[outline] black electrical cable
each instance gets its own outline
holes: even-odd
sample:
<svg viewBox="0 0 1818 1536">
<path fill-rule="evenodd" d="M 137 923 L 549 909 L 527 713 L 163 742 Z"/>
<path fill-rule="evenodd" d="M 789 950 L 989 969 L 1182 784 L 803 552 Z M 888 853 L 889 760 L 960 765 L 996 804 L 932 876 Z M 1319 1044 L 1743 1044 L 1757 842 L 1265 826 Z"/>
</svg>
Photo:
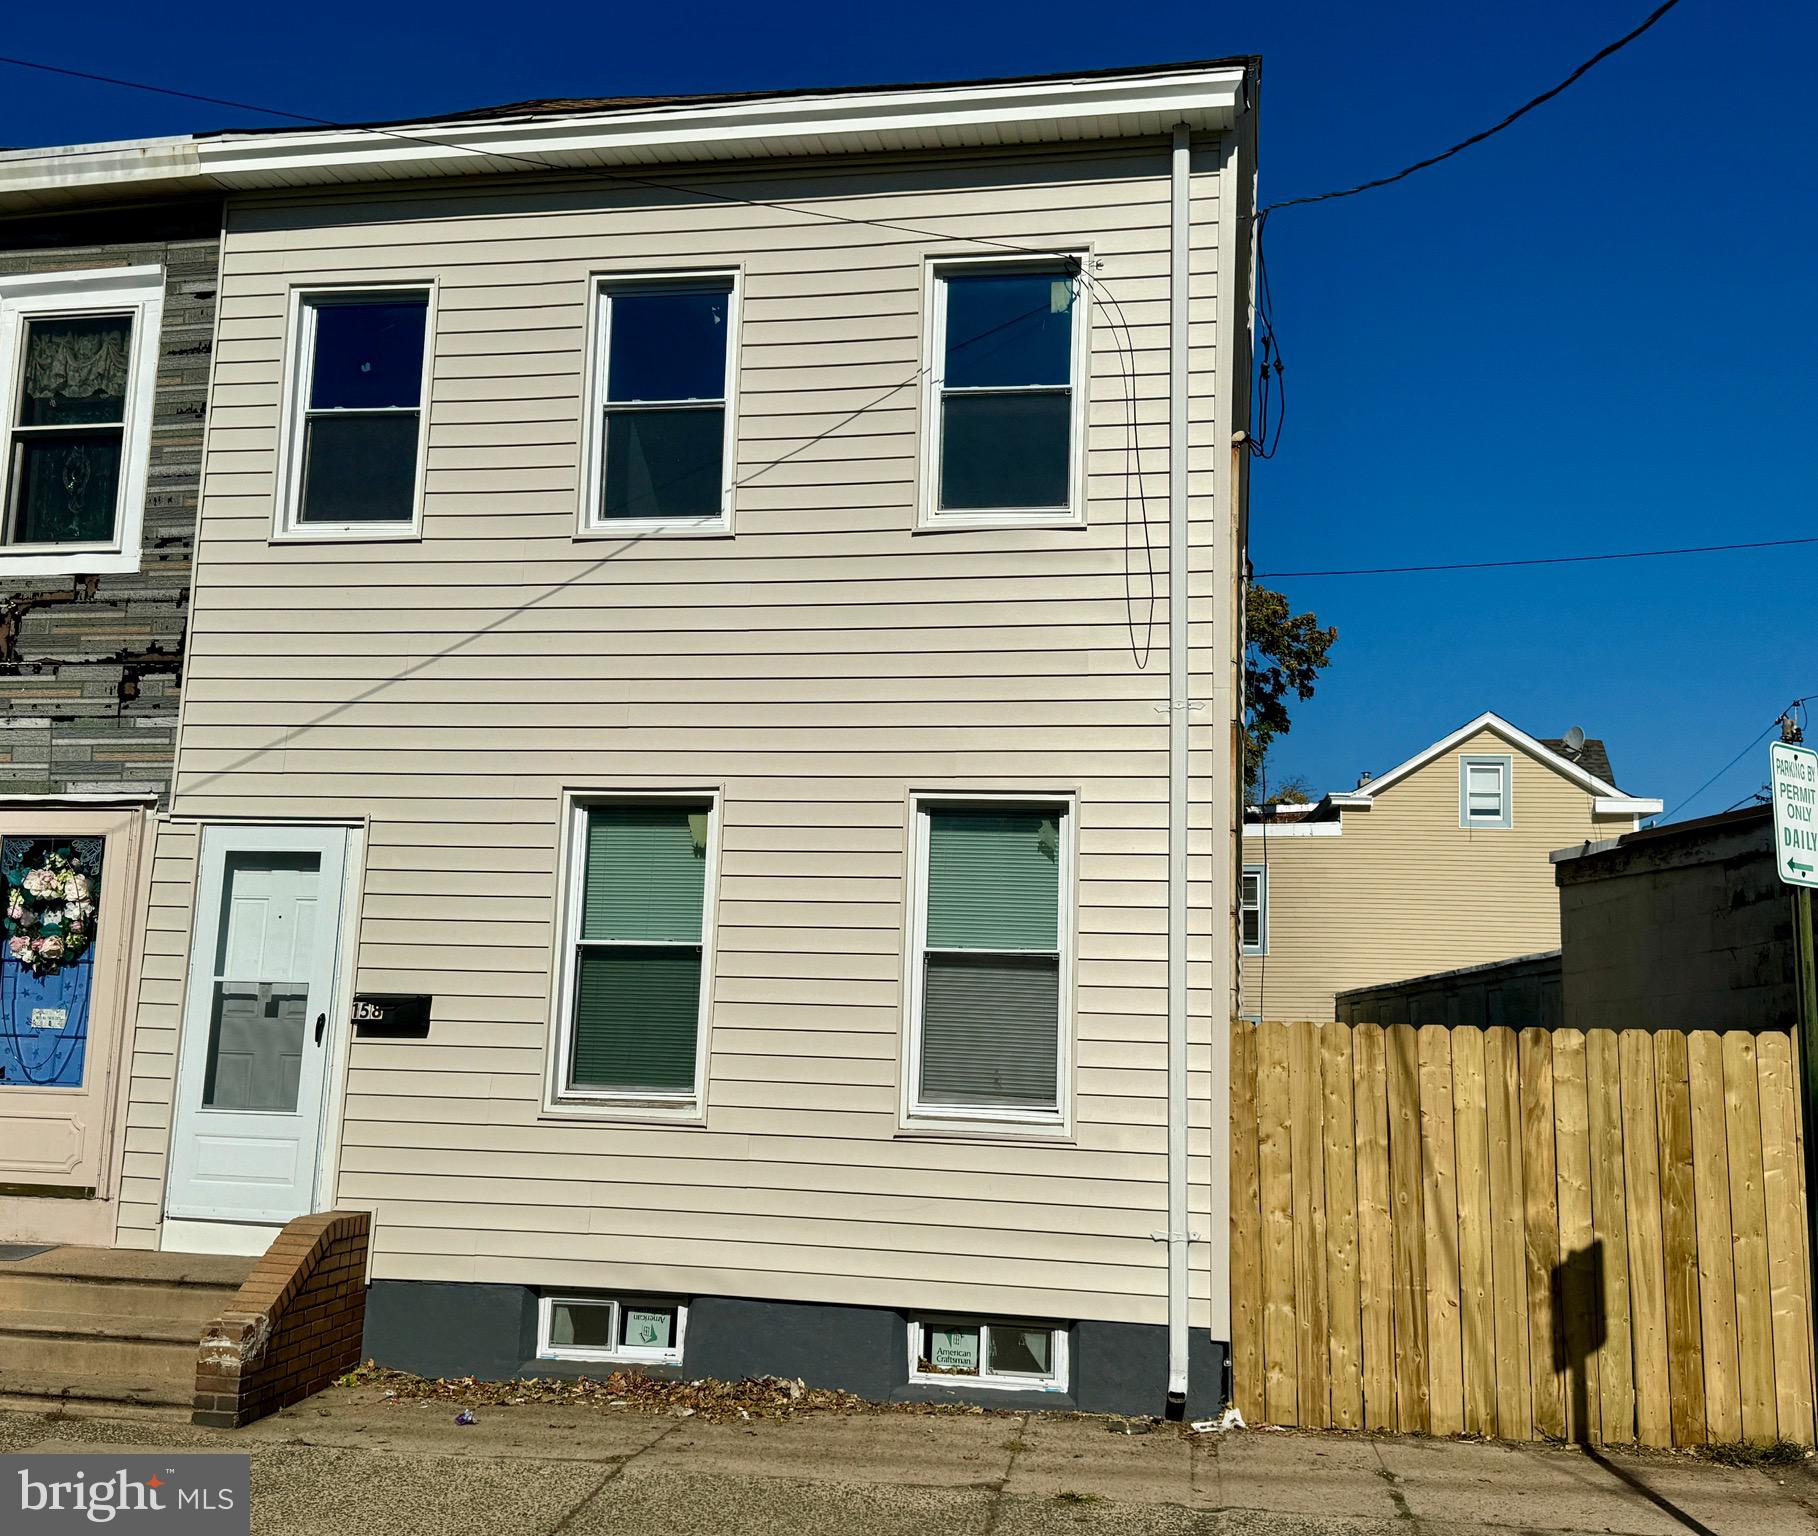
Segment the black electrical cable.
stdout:
<svg viewBox="0 0 1818 1536">
<path fill-rule="evenodd" d="M 1653 549 L 1591 554 L 1388 567 L 1254 572 L 1253 580 L 1393 575 L 1481 570 L 1632 560 L 1676 556 L 1684 556 L 1818 544 L 1818 536 L 1672 548 Z"/>
</svg>

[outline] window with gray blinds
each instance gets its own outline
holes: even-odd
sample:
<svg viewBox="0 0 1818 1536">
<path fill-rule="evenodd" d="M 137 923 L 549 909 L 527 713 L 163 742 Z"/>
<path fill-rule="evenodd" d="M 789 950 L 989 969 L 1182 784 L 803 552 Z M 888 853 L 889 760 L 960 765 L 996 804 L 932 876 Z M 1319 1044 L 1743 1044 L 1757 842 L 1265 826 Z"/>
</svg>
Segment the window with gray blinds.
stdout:
<svg viewBox="0 0 1818 1536">
<path fill-rule="evenodd" d="M 575 960 L 569 1086 L 576 1091 L 667 1096 L 692 1094 L 695 1088 L 700 1012 L 708 805 L 702 804 L 626 804 L 596 805 L 585 810 L 584 866 Z"/>
<path fill-rule="evenodd" d="M 1038 1111 L 1058 1109 L 1061 960 L 1061 815 L 1057 809 L 941 807 L 928 810 L 925 921 L 921 950 L 918 1101 L 923 1108 L 1001 1108 Z"/>
</svg>

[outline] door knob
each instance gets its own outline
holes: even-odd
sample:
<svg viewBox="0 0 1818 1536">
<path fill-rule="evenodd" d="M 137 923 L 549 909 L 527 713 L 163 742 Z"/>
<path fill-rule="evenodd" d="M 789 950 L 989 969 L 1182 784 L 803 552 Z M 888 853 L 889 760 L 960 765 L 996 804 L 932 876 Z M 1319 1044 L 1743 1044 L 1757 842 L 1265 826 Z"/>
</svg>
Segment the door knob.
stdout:
<svg viewBox="0 0 1818 1536">
<path fill-rule="evenodd" d="M 315 1043 L 319 1045 L 323 1042 L 326 1022 L 326 1012 L 319 1013 L 315 1023 L 314 1034 Z"/>
</svg>

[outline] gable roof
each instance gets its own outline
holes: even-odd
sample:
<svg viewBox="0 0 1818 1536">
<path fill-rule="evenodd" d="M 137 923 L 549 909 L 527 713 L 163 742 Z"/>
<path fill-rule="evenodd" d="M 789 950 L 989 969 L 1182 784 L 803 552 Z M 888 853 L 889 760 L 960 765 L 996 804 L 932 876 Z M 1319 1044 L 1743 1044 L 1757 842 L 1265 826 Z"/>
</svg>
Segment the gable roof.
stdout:
<svg viewBox="0 0 1818 1536">
<path fill-rule="evenodd" d="M 1563 742 L 1542 740 L 1531 736 L 1493 712 L 1485 711 L 1428 747 L 1344 797 L 1333 797 L 1341 804 L 1346 800 L 1371 801 L 1385 790 L 1479 734 L 1489 732 L 1511 747 L 1573 782 L 1594 798 L 1594 812 L 1601 814 L 1657 815 L 1663 808 L 1662 800 L 1627 795 L 1608 780 L 1609 758 L 1600 741 L 1596 743 L 1599 750 L 1594 760 L 1589 739 L 1578 762 L 1563 754 Z M 1605 771 L 1601 774 L 1593 771 L 1593 764 Z"/>
</svg>

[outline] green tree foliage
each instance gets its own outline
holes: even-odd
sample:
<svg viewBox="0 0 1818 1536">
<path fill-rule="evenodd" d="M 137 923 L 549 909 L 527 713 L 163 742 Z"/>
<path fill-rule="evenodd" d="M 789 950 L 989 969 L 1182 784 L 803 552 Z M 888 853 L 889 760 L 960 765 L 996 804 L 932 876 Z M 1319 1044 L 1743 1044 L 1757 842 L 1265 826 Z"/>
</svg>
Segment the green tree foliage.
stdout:
<svg viewBox="0 0 1818 1536">
<path fill-rule="evenodd" d="M 1302 702 L 1312 698 L 1320 671 L 1330 663 L 1330 649 L 1337 639 L 1336 627 L 1322 627 L 1314 613 L 1292 614 L 1286 596 L 1251 583 L 1246 592 L 1246 719 L 1244 731 L 1245 796 L 1253 802 L 1258 798 L 1262 766 L 1271 742 L 1290 731 L 1289 695 Z"/>
</svg>

